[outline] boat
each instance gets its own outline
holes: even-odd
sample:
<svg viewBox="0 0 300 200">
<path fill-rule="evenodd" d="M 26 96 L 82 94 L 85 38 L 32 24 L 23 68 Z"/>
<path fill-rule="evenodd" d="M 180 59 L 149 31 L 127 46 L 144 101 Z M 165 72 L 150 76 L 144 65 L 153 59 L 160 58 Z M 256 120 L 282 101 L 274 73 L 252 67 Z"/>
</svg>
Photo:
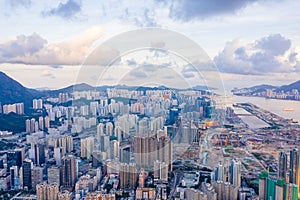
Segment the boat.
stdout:
<svg viewBox="0 0 300 200">
<path fill-rule="evenodd" d="M 294 111 L 294 109 L 292 108 L 283 108 L 283 111 Z"/>
</svg>

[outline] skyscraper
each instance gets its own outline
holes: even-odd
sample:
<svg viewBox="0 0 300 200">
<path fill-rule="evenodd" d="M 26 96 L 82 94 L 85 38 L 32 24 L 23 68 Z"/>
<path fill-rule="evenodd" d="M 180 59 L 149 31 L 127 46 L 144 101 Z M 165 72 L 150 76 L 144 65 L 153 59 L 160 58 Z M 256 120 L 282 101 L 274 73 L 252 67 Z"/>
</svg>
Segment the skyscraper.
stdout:
<svg viewBox="0 0 300 200">
<path fill-rule="evenodd" d="M 47 199 L 50 200 L 57 200 L 58 198 L 59 187 L 58 184 L 54 183 L 50 184 L 48 184 L 47 187 Z"/>
<path fill-rule="evenodd" d="M 74 156 L 70 155 L 69 155 L 62 158 L 62 186 L 68 188 L 73 188 L 76 182 L 77 166 L 76 159 Z"/>
<path fill-rule="evenodd" d="M 133 147 L 135 159 L 136 162 L 138 167 L 140 168 L 144 168 L 148 169 L 153 167 L 154 161 L 157 160 L 158 148 L 158 143 L 157 139 L 154 135 L 150 137 L 138 135 L 133 138 Z"/>
<path fill-rule="evenodd" d="M 62 151 L 63 148 L 61 147 L 56 147 L 58 148 L 54 148 L 54 158 L 56 162 L 56 165 L 61 166 Z"/>
<path fill-rule="evenodd" d="M 42 130 L 44 130 L 44 119 L 41 115 L 38 120 L 39 125 L 39 129 Z"/>
<path fill-rule="evenodd" d="M 14 166 L 10 167 L 10 181 L 11 189 L 13 190 L 15 189 L 15 185 L 16 185 L 15 181 L 18 177 L 18 168 L 17 166 Z"/>
<path fill-rule="evenodd" d="M 49 167 L 47 171 L 48 181 L 49 185 L 51 183 L 57 183 L 59 187 L 60 185 L 60 181 L 61 175 L 60 171 L 61 173 L 60 167 L 56 166 L 53 166 Z"/>
<path fill-rule="evenodd" d="M 35 166 L 35 168 L 34 166 L 31 170 L 31 172 L 32 188 L 35 189 L 36 189 L 36 185 L 42 182 L 43 180 L 43 168 Z"/>
<path fill-rule="evenodd" d="M 87 137 L 89 138 L 81 139 L 81 157 L 84 158 L 89 159 L 87 160 L 91 159 L 91 156 L 94 150 L 94 137 Z"/>
<path fill-rule="evenodd" d="M 166 136 L 162 136 L 158 138 L 158 159 L 159 161 L 164 163 L 168 165 L 168 171 L 172 171 L 172 144 L 170 138 Z"/>
<path fill-rule="evenodd" d="M 35 130 L 35 120 L 33 117 L 30 121 L 30 133 L 32 133 L 36 131 L 38 130 Z"/>
<path fill-rule="evenodd" d="M 59 192 L 58 195 L 58 200 L 71 200 L 72 198 L 72 193 L 71 193 L 66 190 Z"/>
<path fill-rule="evenodd" d="M 41 183 L 36 186 L 37 200 L 57 200 L 58 198 L 59 187 L 58 185 L 54 183 L 54 184 Z"/>
<path fill-rule="evenodd" d="M 116 140 L 114 139 L 110 141 L 110 149 L 109 147 L 110 153 L 109 157 L 110 159 L 114 159 L 118 157 L 119 157 L 119 142 Z"/>
<path fill-rule="evenodd" d="M 266 199 L 267 195 L 267 183 L 268 173 L 266 172 L 261 172 L 259 175 L 259 200 L 263 200 Z"/>
<path fill-rule="evenodd" d="M 125 164 L 127 163 L 121 163 L 120 166 L 120 187 L 123 189 L 130 189 L 134 188 L 137 181 L 137 168 L 135 163 Z"/>
<path fill-rule="evenodd" d="M 27 119 L 25 122 L 26 126 L 26 132 L 29 133 L 31 132 L 31 120 Z"/>
<path fill-rule="evenodd" d="M 298 200 L 298 185 L 293 184 L 289 183 L 286 183 L 284 187 L 284 199 L 291 200 Z"/>
<path fill-rule="evenodd" d="M 45 183 L 40 183 L 42 184 L 38 184 L 36 187 L 37 200 L 48 200 L 47 197 L 47 184 Z"/>
<path fill-rule="evenodd" d="M 279 155 L 279 159 L 278 157 L 279 162 L 278 173 L 278 178 L 281 179 L 282 179 L 286 180 L 287 168 L 287 154 L 284 152 L 280 152 Z"/>
<path fill-rule="evenodd" d="M 299 157 L 300 157 L 299 151 L 298 149 L 294 149 L 290 151 L 290 183 L 293 183 L 299 185 L 300 181 L 300 163 Z"/>
<path fill-rule="evenodd" d="M 45 148 L 44 144 L 37 143 L 39 144 L 35 144 L 34 148 L 35 154 L 35 164 L 38 166 L 40 166 L 45 163 Z"/>
<path fill-rule="evenodd" d="M 44 119 L 44 126 L 45 128 L 49 128 L 50 126 L 50 119 L 47 115 Z"/>
<path fill-rule="evenodd" d="M 28 159 L 25 159 L 22 166 L 23 184 L 23 188 L 26 188 L 30 190 L 32 187 L 31 171 L 32 165 L 32 161 Z"/>
<path fill-rule="evenodd" d="M 59 187 L 60 185 L 61 171 L 60 167 L 56 166 L 52 166 L 48 168 L 47 171 L 48 180 L 48 184 L 55 183 L 57 183 Z"/>
<path fill-rule="evenodd" d="M 284 188 L 285 180 L 281 179 L 278 179 L 276 183 L 275 190 L 275 198 L 278 199 L 284 199 Z"/>
<path fill-rule="evenodd" d="M 43 103 L 42 99 L 33 99 L 32 103 L 33 105 L 33 109 L 42 109 L 43 105 Z"/>
<path fill-rule="evenodd" d="M 120 146 L 120 161 L 121 163 L 125 163 L 129 164 L 130 160 L 130 150 L 131 148 L 129 144 L 124 145 Z"/>
<path fill-rule="evenodd" d="M 20 150 L 15 150 L 11 151 L 8 151 L 6 155 L 7 157 L 7 173 L 8 171 L 9 173 L 10 167 L 15 166 L 17 166 L 19 169 L 22 165 L 22 151 Z"/>
<path fill-rule="evenodd" d="M 107 151 L 107 150 L 109 147 L 109 136 L 102 134 L 101 133 L 98 137 L 99 141 L 98 140 L 99 145 L 98 143 L 99 147 L 97 148 L 101 151 Z"/>
<path fill-rule="evenodd" d="M 214 172 L 214 181 L 225 181 L 225 168 L 222 163 L 223 162 L 219 161 L 218 165 Z"/>
<path fill-rule="evenodd" d="M 106 152 L 96 151 L 93 152 L 92 162 L 92 166 L 95 168 L 100 167 L 98 166 L 102 166 L 103 159 L 104 161 L 106 158 Z"/>
<path fill-rule="evenodd" d="M 241 162 L 238 161 L 233 159 L 230 164 L 229 168 L 230 180 L 229 180 L 232 185 L 236 187 L 240 187 L 241 185 Z"/>
<path fill-rule="evenodd" d="M 69 135 L 64 137 L 66 138 L 66 150 L 68 153 L 72 152 L 74 147 L 73 142 L 73 137 Z"/>
</svg>

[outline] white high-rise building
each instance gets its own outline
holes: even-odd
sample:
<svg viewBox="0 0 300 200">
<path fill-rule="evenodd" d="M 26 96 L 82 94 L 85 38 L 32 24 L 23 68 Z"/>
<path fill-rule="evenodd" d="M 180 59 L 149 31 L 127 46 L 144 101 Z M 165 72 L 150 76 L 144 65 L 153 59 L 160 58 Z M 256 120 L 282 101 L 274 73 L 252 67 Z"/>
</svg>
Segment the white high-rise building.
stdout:
<svg viewBox="0 0 300 200">
<path fill-rule="evenodd" d="M 61 147 L 57 147 L 55 148 L 54 149 L 54 158 L 56 162 L 56 165 L 60 166 L 62 163 L 61 164 L 62 154 L 62 148 Z"/>
<path fill-rule="evenodd" d="M 106 123 L 106 135 L 112 136 L 113 134 L 113 124 L 111 122 L 107 122 L 109 123 Z"/>
<path fill-rule="evenodd" d="M 38 121 L 39 125 L 39 129 L 42 130 L 44 129 L 44 119 L 41 115 L 39 118 L 39 123 Z"/>
<path fill-rule="evenodd" d="M 89 106 L 88 105 L 84 105 L 80 107 L 80 113 L 82 116 L 86 116 L 89 115 Z"/>
<path fill-rule="evenodd" d="M 103 123 L 99 123 L 97 127 L 97 134 L 98 136 L 102 134 L 104 134 L 104 124 Z"/>
<path fill-rule="evenodd" d="M 230 182 L 232 185 L 236 187 L 240 187 L 241 185 L 241 162 L 236 160 L 232 160 L 229 167 L 230 177 Z"/>
<path fill-rule="evenodd" d="M 89 159 L 87 160 L 91 159 L 91 156 L 94 150 L 94 137 L 90 137 L 82 139 L 81 140 L 81 157 L 84 158 Z"/>
<path fill-rule="evenodd" d="M 42 99 L 34 99 L 33 102 L 33 109 L 42 109 L 43 105 L 43 103 Z"/>
<path fill-rule="evenodd" d="M 45 128 L 50 128 L 50 119 L 47 115 L 44 119 L 44 122 Z"/>
<path fill-rule="evenodd" d="M 25 123 L 26 123 L 26 132 L 29 133 L 31 132 L 31 122 L 28 118 Z"/>
<path fill-rule="evenodd" d="M 115 159 L 115 158 L 119 157 L 119 142 L 117 140 L 113 140 L 111 141 L 110 142 L 110 157 L 111 159 Z"/>
</svg>

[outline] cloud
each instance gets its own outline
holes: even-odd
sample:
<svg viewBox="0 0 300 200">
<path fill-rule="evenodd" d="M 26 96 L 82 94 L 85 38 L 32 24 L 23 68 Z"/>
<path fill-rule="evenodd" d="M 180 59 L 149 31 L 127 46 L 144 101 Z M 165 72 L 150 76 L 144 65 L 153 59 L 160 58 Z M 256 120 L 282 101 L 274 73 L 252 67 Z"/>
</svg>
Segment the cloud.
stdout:
<svg viewBox="0 0 300 200">
<path fill-rule="evenodd" d="M 10 59 L 15 58 L 22 57 L 30 55 L 32 55 L 37 52 L 44 48 L 48 41 L 44 39 L 34 32 L 31 36 L 20 35 L 13 39 L 4 43 L 0 44 L 0 60 Z"/>
<path fill-rule="evenodd" d="M 155 18 L 155 13 L 153 9 L 150 10 L 150 9 L 143 7 L 142 7 L 137 10 L 133 10 L 127 7 L 127 8 L 124 9 L 124 14 L 119 17 L 121 20 L 125 20 L 135 24 L 136 26 L 141 27 L 157 27 L 159 26 Z"/>
<path fill-rule="evenodd" d="M 298 55 L 291 47 L 291 41 L 279 34 L 270 35 L 253 42 L 245 45 L 242 44 L 240 39 L 236 39 L 232 41 L 226 43 L 225 47 L 214 59 L 217 66 L 221 72 L 224 72 L 240 74 L 250 74 L 255 75 L 269 73 L 273 73 L 292 72 L 296 70 L 296 65 L 298 60 L 297 55 Z"/>
<path fill-rule="evenodd" d="M 204 0 L 175 0 L 168 6 L 170 6 L 169 10 L 169 14 L 171 18 L 182 21 L 187 21 L 199 19 L 203 19 L 214 16 L 228 14 L 233 14 L 237 12 L 239 10 L 246 7 L 247 6 L 256 2 L 259 2 L 259 0 Z"/>
<path fill-rule="evenodd" d="M 93 47 L 93 43 L 102 36 L 102 27 L 92 27 L 84 32 L 81 36 L 65 41 L 57 42 L 48 44 L 47 40 L 35 33 L 30 36 L 21 35 L 12 40 L 8 41 L 4 43 L 0 43 L 0 63 L 15 63 L 34 64 L 49 65 L 53 68 L 57 67 L 57 65 L 77 65 L 81 64 L 84 60 L 86 55 L 91 52 Z"/>
<path fill-rule="evenodd" d="M 291 42 L 290 40 L 285 38 L 279 34 L 274 34 L 276 35 L 271 35 L 267 37 L 265 37 L 258 41 L 255 47 L 263 50 L 268 54 L 273 55 L 275 56 L 284 54 L 291 46 Z"/>
<path fill-rule="evenodd" d="M 195 77 L 195 73 L 199 73 L 199 72 L 196 67 L 195 67 L 191 64 L 187 64 L 185 65 L 184 65 L 181 71 L 181 75 L 182 73 L 183 77 L 188 78 L 193 78 Z"/>
<path fill-rule="evenodd" d="M 194 78 L 195 77 L 194 73 L 188 72 L 184 72 L 186 73 L 182 73 L 183 77 L 186 78 Z"/>
<path fill-rule="evenodd" d="M 55 8 L 53 8 L 47 11 L 42 12 L 43 16 L 58 16 L 64 19 L 69 19 L 75 17 L 81 10 L 81 2 L 78 0 L 69 0 L 65 3 L 59 3 L 59 5 Z"/>
<path fill-rule="evenodd" d="M 23 7 L 27 8 L 31 6 L 32 5 L 32 1 L 30 0 L 6 0 L 7 3 L 13 8 L 19 7 Z"/>
<path fill-rule="evenodd" d="M 134 77 L 139 78 L 147 78 L 148 77 L 146 73 L 142 71 L 136 70 L 132 70 L 132 72 L 131 70 L 129 74 Z"/>
<path fill-rule="evenodd" d="M 50 68 L 58 69 L 62 69 L 64 67 L 60 65 L 49 65 Z"/>
</svg>

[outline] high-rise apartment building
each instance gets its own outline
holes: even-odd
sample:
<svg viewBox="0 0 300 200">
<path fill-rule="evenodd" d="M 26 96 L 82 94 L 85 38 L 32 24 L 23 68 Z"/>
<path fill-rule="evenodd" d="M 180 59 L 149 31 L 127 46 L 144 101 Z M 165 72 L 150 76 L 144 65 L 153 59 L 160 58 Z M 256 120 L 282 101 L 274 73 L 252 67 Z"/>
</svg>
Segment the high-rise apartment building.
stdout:
<svg viewBox="0 0 300 200">
<path fill-rule="evenodd" d="M 240 187 L 241 185 L 241 162 L 234 159 L 233 159 L 230 164 L 229 169 L 229 178 L 230 184 L 236 187 Z"/>
<path fill-rule="evenodd" d="M 121 163 L 120 166 L 120 187 L 123 189 L 132 189 L 134 188 L 137 181 L 137 168 L 135 163 L 125 164 L 127 163 Z"/>
<path fill-rule="evenodd" d="M 94 150 L 94 137 L 90 137 L 82 139 L 81 140 L 81 157 L 84 158 L 88 159 L 89 161 L 91 158 L 91 156 Z"/>
<path fill-rule="evenodd" d="M 58 198 L 59 186 L 55 183 L 53 184 L 41 183 L 36 186 L 37 200 L 58 200 Z"/>
<path fill-rule="evenodd" d="M 280 152 L 279 155 L 278 162 L 279 160 L 278 167 L 278 177 L 279 179 L 283 179 L 286 180 L 287 170 L 287 154 L 284 152 Z"/>
<path fill-rule="evenodd" d="M 48 184 L 55 183 L 59 185 L 57 186 L 60 186 L 61 172 L 61 168 L 58 166 L 52 166 L 47 169 Z"/>
<path fill-rule="evenodd" d="M 32 188 L 35 189 L 37 184 L 42 183 L 43 179 L 43 169 L 42 167 L 38 167 L 36 166 L 32 168 L 31 171 L 31 172 Z"/>
<path fill-rule="evenodd" d="M 76 182 L 77 176 L 77 164 L 75 156 L 69 155 L 62 158 L 62 176 L 61 183 L 63 187 L 68 188 L 73 188 Z"/>
</svg>

